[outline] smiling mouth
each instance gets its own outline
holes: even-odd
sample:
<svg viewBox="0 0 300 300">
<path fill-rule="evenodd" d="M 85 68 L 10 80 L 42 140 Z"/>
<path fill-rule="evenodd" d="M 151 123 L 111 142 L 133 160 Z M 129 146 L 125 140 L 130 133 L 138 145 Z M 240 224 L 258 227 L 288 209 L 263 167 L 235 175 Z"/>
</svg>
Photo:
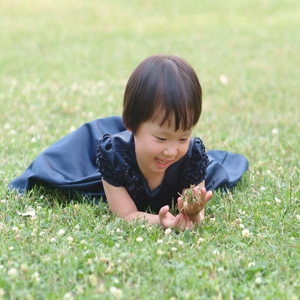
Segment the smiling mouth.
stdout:
<svg viewBox="0 0 300 300">
<path fill-rule="evenodd" d="M 167 160 L 164 160 L 156 158 L 157 162 L 163 165 L 165 165 L 169 163 L 171 161 Z"/>
<path fill-rule="evenodd" d="M 155 158 L 155 160 L 156 164 L 159 169 L 166 169 L 170 166 L 171 162 L 171 160 L 167 160 Z"/>
</svg>

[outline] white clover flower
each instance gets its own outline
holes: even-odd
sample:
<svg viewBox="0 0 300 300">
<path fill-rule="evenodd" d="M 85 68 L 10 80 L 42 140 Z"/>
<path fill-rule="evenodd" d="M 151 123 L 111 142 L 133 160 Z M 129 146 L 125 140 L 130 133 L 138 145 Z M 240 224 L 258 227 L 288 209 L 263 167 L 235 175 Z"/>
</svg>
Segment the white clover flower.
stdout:
<svg viewBox="0 0 300 300">
<path fill-rule="evenodd" d="M 68 292 L 64 295 L 63 300 L 73 300 L 73 298 L 72 293 Z"/>
<path fill-rule="evenodd" d="M 117 242 L 115 245 L 116 248 L 119 248 L 120 246 L 119 242 L 118 244 Z"/>
<path fill-rule="evenodd" d="M 78 223 L 74 228 L 74 229 L 79 230 L 80 229 L 80 225 Z"/>
<path fill-rule="evenodd" d="M 0 202 L 2 203 L 6 203 L 6 200 L 1 200 Z"/>
<path fill-rule="evenodd" d="M 200 237 L 197 242 L 197 244 L 201 244 L 201 243 L 205 242 L 205 239 L 201 237 Z"/>
<path fill-rule="evenodd" d="M 177 248 L 176 247 L 172 247 L 171 250 L 175 252 L 176 250 L 177 252 Z"/>
<path fill-rule="evenodd" d="M 243 221 L 239 218 L 238 218 L 235 220 L 236 224 L 241 224 L 242 222 Z"/>
<path fill-rule="evenodd" d="M 242 224 L 239 224 L 239 226 L 242 230 L 243 229 L 246 227 Z"/>
<path fill-rule="evenodd" d="M 185 243 L 183 241 L 179 240 L 178 243 L 179 245 L 183 245 Z"/>
<path fill-rule="evenodd" d="M 261 285 L 262 281 L 261 277 L 257 277 L 255 280 L 255 283 L 259 285 L 260 283 Z"/>
<path fill-rule="evenodd" d="M 218 250 L 216 248 L 213 252 L 214 255 L 219 256 L 220 254 Z"/>
<path fill-rule="evenodd" d="M 278 129 L 277 128 L 273 128 L 275 129 L 271 129 L 273 130 L 271 131 L 273 135 L 277 135 L 278 133 Z"/>
<path fill-rule="evenodd" d="M 36 142 L 36 138 L 34 137 L 32 137 L 31 140 L 32 143 L 35 143 Z"/>
<path fill-rule="evenodd" d="M 227 77 L 226 76 L 222 74 L 222 76 L 221 74 L 219 78 L 220 82 L 224 85 L 227 85 L 229 81 Z"/>
<path fill-rule="evenodd" d="M 64 229 L 60 229 L 58 232 L 58 235 L 61 236 L 65 234 L 65 230 Z"/>
<path fill-rule="evenodd" d="M 276 197 L 275 198 L 275 202 L 277 203 L 281 203 L 282 201 Z"/>
<path fill-rule="evenodd" d="M 145 228 L 145 225 L 143 224 L 140 225 L 141 228 Z"/>
<path fill-rule="evenodd" d="M 18 272 L 16 268 L 12 268 L 8 271 L 8 275 L 11 277 L 16 277 L 18 274 Z"/>
<path fill-rule="evenodd" d="M 74 240 L 73 237 L 69 236 L 67 238 L 68 243 L 71 244 L 72 244 Z"/>
<path fill-rule="evenodd" d="M 77 293 L 79 294 L 83 294 L 84 293 L 84 289 L 81 285 L 77 285 L 76 288 Z"/>
<path fill-rule="evenodd" d="M 158 255 L 163 255 L 164 253 L 165 252 L 159 249 L 157 252 Z"/>
<path fill-rule="evenodd" d="M 53 243 L 57 240 L 55 239 L 54 237 L 50 239 L 50 242 Z"/>
<path fill-rule="evenodd" d="M 43 263 L 47 263 L 51 261 L 51 258 L 49 256 L 45 256 L 41 258 L 41 259 Z"/>
<path fill-rule="evenodd" d="M 42 230 L 39 235 L 40 236 L 44 236 L 45 234 L 44 230 L 43 232 Z"/>
<path fill-rule="evenodd" d="M 11 246 L 8 248 L 10 251 L 14 250 L 14 248 L 15 247 Z"/>
<path fill-rule="evenodd" d="M 14 226 L 13 225 L 12 230 L 18 232 L 19 230 L 20 229 L 16 226 Z"/>
<path fill-rule="evenodd" d="M 296 215 L 297 220 L 300 220 L 300 215 Z"/>
<path fill-rule="evenodd" d="M 238 213 L 242 215 L 245 215 L 246 214 L 245 211 L 241 210 L 239 210 Z"/>
<path fill-rule="evenodd" d="M 266 190 L 266 187 L 261 187 L 260 190 L 262 191 Z"/>
<path fill-rule="evenodd" d="M 96 276 L 92 274 L 92 275 L 89 276 L 89 280 L 92 286 L 96 286 L 98 284 L 98 280 Z"/>
<path fill-rule="evenodd" d="M 137 237 L 136 240 L 138 242 L 142 242 L 143 240 L 143 238 L 141 237 Z"/>
<path fill-rule="evenodd" d="M 242 236 L 247 238 L 251 236 L 253 234 L 247 229 L 243 229 L 242 234 Z"/>
<path fill-rule="evenodd" d="M 296 239 L 293 237 L 291 237 L 290 240 L 293 241 Z"/>
<path fill-rule="evenodd" d="M 111 295 L 115 298 L 117 299 L 121 299 L 123 296 L 123 292 L 122 290 L 117 288 L 113 286 L 109 288 L 111 289 L 109 290 Z"/>
<path fill-rule="evenodd" d="M 39 273 L 38 272 L 34 272 L 32 276 L 31 275 L 32 280 L 34 280 L 38 282 L 40 281 Z"/>
<path fill-rule="evenodd" d="M 168 228 L 165 230 L 165 235 L 169 235 L 172 231 L 172 229 Z"/>
<path fill-rule="evenodd" d="M 255 262 L 250 262 L 248 265 L 249 269 L 251 266 L 255 266 Z"/>
<path fill-rule="evenodd" d="M 89 258 L 86 263 L 86 264 L 91 266 L 92 264 L 93 266 L 93 260 L 90 258 Z"/>
<path fill-rule="evenodd" d="M 122 229 L 118 228 L 116 230 L 117 233 L 121 232 L 121 230 Z"/>
<path fill-rule="evenodd" d="M 106 291 L 104 283 L 101 283 L 98 288 L 98 292 L 101 294 L 105 292 Z"/>
<path fill-rule="evenodd" d="M 157 239 L 157 244 L 162 244 L 163 242 L 162 238 L 161 240 L 160 238 L 158 241 Z"/>
<path fill-rule="evenodd" d="M 22 264 L 21 264 L 20 268 L 22 272 L 27 273 L 29 269 L 28 265 L 24 263 Z"/>
<path fill-rule="evenodd" d="M 5 294 L 5 292 L 3 288 L 0 288 L 0 299 L 3 299 L 3 297 Z"/>
</svg>

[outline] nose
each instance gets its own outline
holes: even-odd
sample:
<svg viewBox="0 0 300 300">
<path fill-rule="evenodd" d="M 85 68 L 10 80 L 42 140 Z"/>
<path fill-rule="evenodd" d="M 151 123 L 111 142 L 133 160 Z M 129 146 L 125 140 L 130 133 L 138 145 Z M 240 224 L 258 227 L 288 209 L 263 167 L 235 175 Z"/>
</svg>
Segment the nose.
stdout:
<svg viewBox="0 0 300 300">
<path fill-rule="evenodd" d="M 175 158 L 177 154 L 177 149 L 173 144 L 173 146 L 171 145 L 167 147 L 163 150 L 163 155 L 167 158 Z"/>
</svg>

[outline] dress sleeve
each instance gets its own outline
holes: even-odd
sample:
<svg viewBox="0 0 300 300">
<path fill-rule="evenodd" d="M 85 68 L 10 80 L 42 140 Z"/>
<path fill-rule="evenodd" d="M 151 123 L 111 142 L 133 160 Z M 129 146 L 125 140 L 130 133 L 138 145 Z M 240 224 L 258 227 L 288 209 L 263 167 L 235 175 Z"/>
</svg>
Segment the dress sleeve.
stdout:
<svg viewBox="0 0 300 300">
<path fill-rule="evenodd" d="M 205 147 L 201 139 L 197 138 L 194 138 L 194 142 L 192 150 L 192 155 L 188 166 L 187 167 L 185 175 L 184 173 L 182 184 L 183 184 L 183 188 L 189 188 L 191 184 L 192 185 L 197 185 L 202 182 L 205 178 L 207 172 L 207 168 L 209 163 L 209 160 L 205 150 Z"/>
<path fill-rule="evenodd" d="M 97 147 L 97 158 L 96 163 L 103 179 L 110 184 L 117 187 L 125 186 L 125 179 L 121 167 L 120 167 L 116 151 L 113 149 L 110 135 L 106 134 L 99 141 Z"/>
</svg>

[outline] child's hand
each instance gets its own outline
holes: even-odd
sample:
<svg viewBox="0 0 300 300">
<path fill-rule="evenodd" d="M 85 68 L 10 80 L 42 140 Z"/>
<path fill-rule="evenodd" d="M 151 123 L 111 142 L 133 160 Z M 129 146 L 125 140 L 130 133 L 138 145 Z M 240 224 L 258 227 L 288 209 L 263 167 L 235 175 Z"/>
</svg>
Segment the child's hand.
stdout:
<svg viewBox="0 0 300 300">
<path fill-rule="evenodd" d="M 159 217 L 160 223 L 164 228 L 176 228 L 182 231 L 189 228 L 193 228 L 193 222 L 185 215 L 181 213 L 179 214 L 175 217 L 169 212 L 169 206 L 165 206 L 160 209 L 159 213 Z"/>
<path fill-rule="evenodd" d="M 197 186 L 193 187 L 189 190 L 185 190 L 183 197 L 179 197 L 177 201 L 178 201 L 178 208 L 180 213 L 184 214 L 190 218 L 192 218 L 203 210 L 206 204 L 210 199 L 212 195 L 212 192 L 210 191 L 207 192 L 205 188 L 201 188 Z"/>
</svg>

